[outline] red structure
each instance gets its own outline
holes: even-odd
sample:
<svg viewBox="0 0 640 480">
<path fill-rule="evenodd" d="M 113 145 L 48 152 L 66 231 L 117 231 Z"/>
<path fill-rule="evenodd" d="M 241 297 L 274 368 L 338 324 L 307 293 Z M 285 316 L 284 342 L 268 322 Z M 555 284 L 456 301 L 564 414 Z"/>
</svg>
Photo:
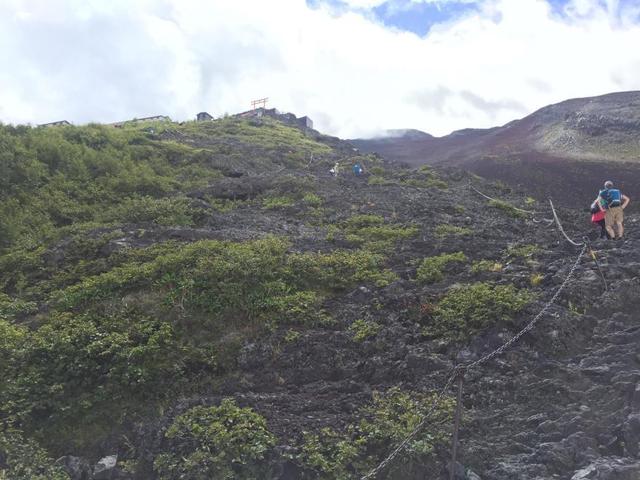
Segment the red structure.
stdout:
<svg viewBox="0 0 640 480">
<path fill-rule="evenodd" d="M 254 110 L 257 109 L 260 105 L 262 108 L 266 108 L 266 104 L 268 100 L 268 98 L 264 98 L 251 101 L 251 106 L 253 111 Z"/>
</svg>

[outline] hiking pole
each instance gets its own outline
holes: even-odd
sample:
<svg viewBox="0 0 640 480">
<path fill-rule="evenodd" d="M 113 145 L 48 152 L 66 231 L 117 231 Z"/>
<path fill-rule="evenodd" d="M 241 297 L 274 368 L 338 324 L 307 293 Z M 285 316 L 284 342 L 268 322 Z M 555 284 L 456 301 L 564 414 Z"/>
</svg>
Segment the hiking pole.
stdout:
<svg viewBox="0 0 640 480">
<path fill-rule="evenodd" d="M 594 262 L 595 263 L 605 289 L 605 291 L 608 291 L 608 286 L 606 280 L 596 256 L 596 252 L 592 248 L 590 240 L 586 237 L 584 237 L 584 242 L 588 245 L 588 249 L 591 256 Z"/>
</svg>

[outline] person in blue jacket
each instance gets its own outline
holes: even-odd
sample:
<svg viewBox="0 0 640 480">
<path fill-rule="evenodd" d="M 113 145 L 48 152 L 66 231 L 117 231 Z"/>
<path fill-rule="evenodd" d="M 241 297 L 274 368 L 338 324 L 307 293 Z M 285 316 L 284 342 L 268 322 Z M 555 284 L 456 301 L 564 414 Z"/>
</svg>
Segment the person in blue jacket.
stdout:
<svg viewBox="0 0 640 480">
<path fill-rule="evenodd" d="M 626 195 L 622 194 L 620 190 L 615 188 L 612 181 L 606 181 L 604 185 L 604 189 L 599 191 L 599 198 L 602 199 L 602 204 L 606 211 L 605 218 L 605 227 L 611 239 L 620 240 L 623 238 L 624 230 L 623 221 L 624 217 L 623 212 L 630 200 Z M 617 230 L 617 236 L 614 229 L 614 225 Z"/>
<path fill-rule="evenodd" d="M 363 170 L 359 163 L 355 163 L 353 167 L 352 168 L 354 175 L 359 176 L 363 173 Z"/>
</svg>

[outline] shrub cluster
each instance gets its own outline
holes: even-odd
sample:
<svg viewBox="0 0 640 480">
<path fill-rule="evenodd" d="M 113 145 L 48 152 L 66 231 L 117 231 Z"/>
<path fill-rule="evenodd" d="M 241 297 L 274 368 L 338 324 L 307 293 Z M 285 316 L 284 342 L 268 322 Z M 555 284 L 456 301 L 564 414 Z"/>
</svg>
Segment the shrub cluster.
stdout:
<svg viewBox="0 0 640 480">
<path fill-rule="evenodd" d="M 167 446 L 166 451 L 155 458 L 154 466 L 161 480 L 200 479 L 262 479 L 268 477 L 265 456 L 275 443 L 275 437 L 269 432 L 264 418 L 249 408 L 238 408 L 233 399 L 222 399 L 221 405 L 209 407 L 198 406 L 177 417 L 166 432 Z"/>
<path fill-rule="evenodd" d="M 432 394 L 402 390 L 398 388 L 393 388 L 384 393 L 374 393 L 374 400 L 372 405 L 363 409 L 360 414 L 363 418 L 360 422 L 349 425 L 343 434 L 326 427 L 315 434 L 305 433 L 303 446 L 297 461 L 307 469 L 305 478 L 327 478 L 356 479 L 376 465 L 387 455 L 390 447 L 405 439 L 415 428 L 422 418 L 423 412 L 432 405 L 434 399 Z M 447 442 L 449 438 L 446 426 L 452 415 L 453 403 L 451 399 L 445 398 L 438 403 L 432 417 L 431 428 L 426 429 L 410 442 L 387 472 L 390 478 L 413 478 L 415 464 L 426 464 L 432 459 L 436 446 Z"/>
<path fill-rule="evenodd" d="M 515 314 L 519 312 L 536 297 L 528 290 L 518 290 L 512 285 L 497 285 L 486 281 L 472 284 L 452 287 L 439 302 L 434 309 L 432 324 L 424 331 L 430 336 L 443 336 L 458 340 L 464 339 L 489 326 L 505 322 L 510 322 Z"/>
<path fill-rule="evenodd" d="M 434 283 L 440 281 L 444 278 L 443 273 L 445 267 L 449 264 L 467 262 L 467 257 L 461 252 L 454 252 L 456 253 L 443 254 L 436 256 L 424 258 L 417 270 L 416 276 L 416 280 L 422 283 Z"/>
</svg>

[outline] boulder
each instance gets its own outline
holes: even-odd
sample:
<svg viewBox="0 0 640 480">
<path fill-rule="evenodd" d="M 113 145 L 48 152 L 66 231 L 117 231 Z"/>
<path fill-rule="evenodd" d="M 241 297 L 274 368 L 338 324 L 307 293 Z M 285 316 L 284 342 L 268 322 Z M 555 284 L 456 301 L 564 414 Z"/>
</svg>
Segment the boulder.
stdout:
<svg viewBox="0 0 640 480">
<path fill-rule="evenodd" d="M 94 467 L 93 472 L 93 480 L 112 480 L 119 477 L 116 475 L 117 455 L 109 455 L 99 460 Z"/>
</svg>

